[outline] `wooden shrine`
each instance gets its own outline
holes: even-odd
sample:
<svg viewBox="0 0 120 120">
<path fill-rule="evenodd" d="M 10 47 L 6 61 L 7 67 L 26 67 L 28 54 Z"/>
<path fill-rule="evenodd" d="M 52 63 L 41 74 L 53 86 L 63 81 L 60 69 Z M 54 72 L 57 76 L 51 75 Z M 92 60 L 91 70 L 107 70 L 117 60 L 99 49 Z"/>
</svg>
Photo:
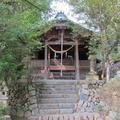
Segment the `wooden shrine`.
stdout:
<svg viewBox="0 0 120 120">
<path fill-rule="evenodd" d="M 55 18 L 56 22 L 48 31 L 41 36 L 40 37 L 40 42 L 42 42 L 44 46 L 37 54 L 36 66 L 40 66 L 40 70 L 41 76 L 45 79 L 65 79 L 65 74 L 67 79 L 75 79 L 77 80 L 84 79 L 85 75 L 82 79 L 82 74 L 87 74 L 89 71 L 90 66 L 88 58 L 88 50 L 86 47 L 90 39 L 91 33 L 89 30 L 82 27 L 78 25 L 76 26 L 79 26 L 82 33 L 76 36 L 73 35 L 72 28 L 68 27 L 67 23 L 68 21 L 67 17 L 62 13 L 60 11 Z"/>
</svg>

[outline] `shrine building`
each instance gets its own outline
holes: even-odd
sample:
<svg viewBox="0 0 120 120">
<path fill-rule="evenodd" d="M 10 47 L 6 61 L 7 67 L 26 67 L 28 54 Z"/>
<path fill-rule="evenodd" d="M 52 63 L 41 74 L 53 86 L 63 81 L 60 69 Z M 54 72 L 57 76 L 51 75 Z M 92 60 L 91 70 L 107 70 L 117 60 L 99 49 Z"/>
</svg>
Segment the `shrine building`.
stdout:
<svg viewBox="0 0 120 120">
<path fill-rule="evenodd" d="M 38 67 L 39 65 L 39 69 L 38 73 L 41 79 L 61 79 L 78 80 L 82 79 L 81 80 L 85 79 L 86 76 L 90 70 L 90 62 L 88 58 L 89 57 L 88 52 L 87 46 L 89 41 L 92 34 L 93 33 L 89 30 L 69 20 L 65 14 L 61 12 L 59 12 L 56 16 L 54 20 L 55 22 L 49 30 L 40 36 L 39 37 L 40 42 L 42 43 L 44 47 L 38 51 L 35 57 L 32 61 L 33 62 L 32 65 Z M 75 32 L 75 28 L 79 30 L 79 33 Z M 74 27 L 73 29 L 71 26 L 72 24 Z"/>
</svg>

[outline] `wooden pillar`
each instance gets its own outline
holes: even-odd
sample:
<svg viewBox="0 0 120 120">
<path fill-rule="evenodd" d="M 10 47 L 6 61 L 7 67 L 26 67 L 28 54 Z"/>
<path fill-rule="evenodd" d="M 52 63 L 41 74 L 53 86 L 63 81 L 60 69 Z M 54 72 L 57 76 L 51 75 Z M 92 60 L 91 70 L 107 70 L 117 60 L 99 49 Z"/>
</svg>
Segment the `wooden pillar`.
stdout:
<svg viewBox="0 0 120 120">
<path fill-rule="evenodd" d="M 79 66 L 80 68 L 79 63 L 79 53 L 78 44 L 78 40 L 76 40 L 75 43 L 76 43 L 75 46 L 75 51 L 76 63 L 76 80 L 80 80 L 80 71 Z"/>
<path fill-rule="evenodd" d="M 45 74 L 45 79 L 49 78 L 48 77 L 48 64 L 47 53 L 48 49 L 47 51 L 47 43 L 45 43 L 45 62 L 44 66 Z"/>
<path fill-rule="evenodd" d="M 48 48 L 48 65 L 47 63 L 48 70 L 48 75 L 49 73 L 50 68 L 49 70 L 50 67 L 50 61 L 51 63 L 50 58 L 50 48 Z"/>
<path fill-rule="evenodd" d="M 61 32 L 61 39 L 60 37 L 61 41 L 61 51 L 64 51 L 63 50 L 63 41 L 64 37 L 63 39 L 64 33 L 63 29 Z M 63 53 L 61 52 L 61 67 L 63 64 Z M 63 76 L 63 72 L 61 68 L 61 74 L 60 72 L 61 78 Z"/>
</svg>

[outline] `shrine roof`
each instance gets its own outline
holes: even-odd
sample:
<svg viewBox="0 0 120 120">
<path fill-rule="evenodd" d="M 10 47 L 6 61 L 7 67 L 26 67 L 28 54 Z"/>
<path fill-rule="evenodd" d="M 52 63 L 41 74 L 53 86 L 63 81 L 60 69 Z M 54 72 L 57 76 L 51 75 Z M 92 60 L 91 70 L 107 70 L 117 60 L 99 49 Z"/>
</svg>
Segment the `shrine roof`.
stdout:
<svg viewBox="0 0 120 120">
<path fill-rule="evenodd" d="M 77 23 L 74 22 L 68 19 L 66 15 L 62 12 L 59 12 L 51 22 L 50 20 L 50 25 L 47 25 L 46 30 L 39 36 L 48 36 L 46 35 L 51 34 L 52 31 L 61 30 L 61 29 L 65 29 L 65 31 L 67 31 L 72 32 L 69 34 L 74 34 L 78 32 L 79 30 L 79 35 L 77 35 L 83 37 L 81 38 L 86 38 L 92 36 L 93 32 L 88 29 L 85 28 Z"/>
</svg>

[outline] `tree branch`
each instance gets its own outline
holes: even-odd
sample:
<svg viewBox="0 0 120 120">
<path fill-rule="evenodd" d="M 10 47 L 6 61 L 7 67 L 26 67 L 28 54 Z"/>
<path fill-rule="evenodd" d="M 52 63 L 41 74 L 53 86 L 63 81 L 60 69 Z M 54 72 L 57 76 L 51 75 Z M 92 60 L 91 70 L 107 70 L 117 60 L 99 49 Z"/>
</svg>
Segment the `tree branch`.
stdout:
<svg viewBox="0 0 120 120">
<path fill-rule="evenodd" d="M 42 9 L 37 6 L 28 0 L 22 0 L 26 2 L 37 9 L 41 11 Z"/>
</svg>

